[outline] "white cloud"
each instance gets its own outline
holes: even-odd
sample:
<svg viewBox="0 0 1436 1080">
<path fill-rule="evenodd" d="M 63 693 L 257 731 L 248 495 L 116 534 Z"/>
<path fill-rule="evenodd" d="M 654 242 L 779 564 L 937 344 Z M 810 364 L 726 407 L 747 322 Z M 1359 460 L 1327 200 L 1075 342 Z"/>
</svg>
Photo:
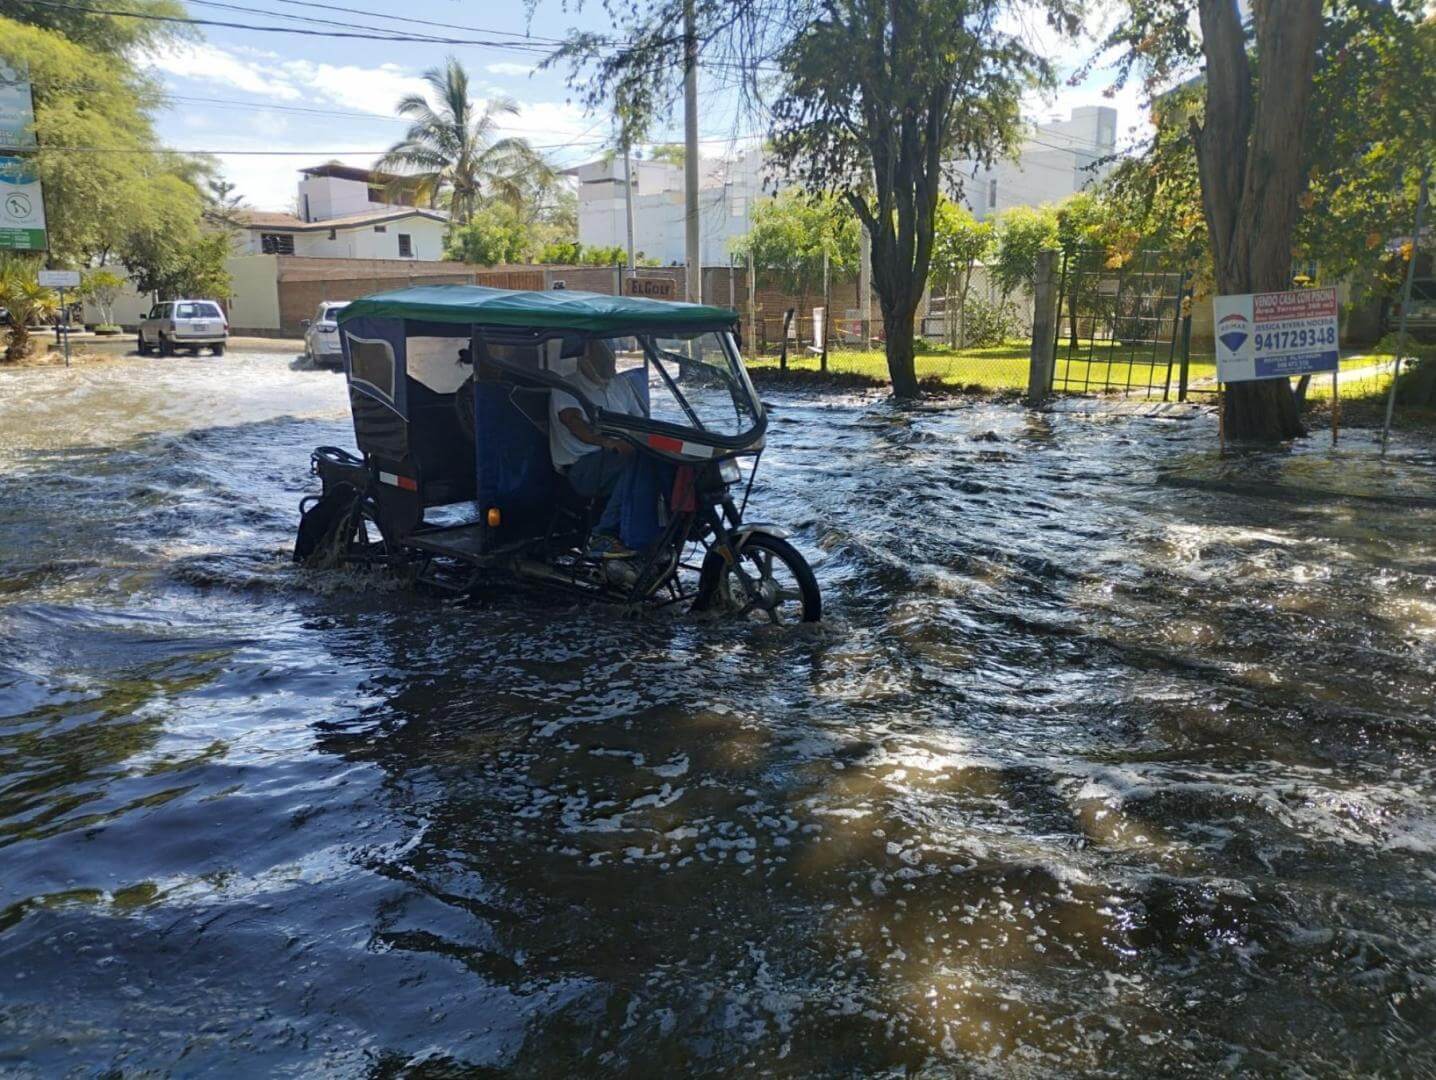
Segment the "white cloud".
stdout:
<svg viewBox="0 0 1436 1080">
<path fill-rule="evenodd" d="M 157 51 L 151 59 L 152 65 L 166 74 L 234 88 L 251 94 L 291 101 L 302 98 L 300 89 L 274 69 L 274 65 L 247 59 L 233 52 L 203 43 L 179 43 Z"/>
<path fill-rule="evenodd" d="M 398 64 L 386 63 L 373 68 L 295 60 L 282 65 L 287 77 L 323 101 L 340 105 L 348 109 L 388 116 L 393 114 L 396 103 L 408 94 L 425 92 L 427 85 L 420 77 L 409 74 Z"/>
<path fill-rule="evenodd" d="M 513 76 L 522 77 L 531 75 L 535 66 L 516 62 L 504 61 L 488 64 L 485 69 L 488 73 L 501 76 Z"/>
</svg>

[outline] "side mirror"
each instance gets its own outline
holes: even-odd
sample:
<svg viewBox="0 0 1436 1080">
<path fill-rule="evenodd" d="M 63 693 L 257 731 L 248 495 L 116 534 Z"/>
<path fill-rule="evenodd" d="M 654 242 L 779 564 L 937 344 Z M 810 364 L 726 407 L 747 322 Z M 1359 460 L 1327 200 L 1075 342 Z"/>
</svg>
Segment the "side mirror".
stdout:
<svg viewBox="0 0 1436 1080">
<path fill-rule="evenodd" d="M 307 319 L 303 319 L 301 322 L 301 326 L 307 329 L 311 324 L 311 320 Z"/>
</svg>

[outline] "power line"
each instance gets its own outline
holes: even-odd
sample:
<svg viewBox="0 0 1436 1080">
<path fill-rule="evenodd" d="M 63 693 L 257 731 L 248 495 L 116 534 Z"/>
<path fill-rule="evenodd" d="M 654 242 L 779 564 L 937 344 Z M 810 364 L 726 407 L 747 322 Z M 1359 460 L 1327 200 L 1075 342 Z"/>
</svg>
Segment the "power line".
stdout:
<svg viewBox="0 0 1436 1080">
<path fill-rule="evenodd" d="M 391 15 L 386 13 L 315 2 L 311 0 L 275 0 L 277 2 L 312 8 L 385 19 L 392 21 L 477 33 L 487 33 L 512 37 L 553 46 L 565 44 L 561 39 L 546 38 L 490 28 L 472 26 L 421 19 L 410 16 Z"/>
<path fill-rule="evenodd" d="M 302 36 L 383 41 L 397 43 L 440 44 L 459 45 L 521 52 L 532 55 L 534 51 L 550 52 L 550 46 L 540 45 L 527 46 L 516 42 L 503 42 L 487 40 L 379 33 L 365 33 L 342 30 L 312 30 L 300 27 L 267 26 L 208 19 L 201 19 L 92 7 L 55 0 L 29 0 L 29 2 L 47 7 L 93 14 L 193 26 L 208 26 L 268 33 L 282 33 Z M 280 14 L 258 9 L 242 9 L 259 14 L 276 15 Z"/>
</svg>

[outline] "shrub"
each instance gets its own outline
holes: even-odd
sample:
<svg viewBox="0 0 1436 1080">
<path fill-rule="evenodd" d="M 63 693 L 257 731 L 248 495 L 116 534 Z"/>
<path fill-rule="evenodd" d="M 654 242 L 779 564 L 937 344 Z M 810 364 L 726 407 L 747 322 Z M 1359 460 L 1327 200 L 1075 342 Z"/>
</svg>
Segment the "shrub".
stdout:
<svg viewBox="0 0 1436 1080">
<path fill-rule="evenodd" d="M 980 347 L 999 345 L 1010 339 L 1021 337 L 1028 331 L 1021 315 L 1013 304 L 1005 300 L 990 302 L 978 296 L 969 296 L 963 309 L 964 329 L 964 340 L 967 346 Z"/>
</svg>

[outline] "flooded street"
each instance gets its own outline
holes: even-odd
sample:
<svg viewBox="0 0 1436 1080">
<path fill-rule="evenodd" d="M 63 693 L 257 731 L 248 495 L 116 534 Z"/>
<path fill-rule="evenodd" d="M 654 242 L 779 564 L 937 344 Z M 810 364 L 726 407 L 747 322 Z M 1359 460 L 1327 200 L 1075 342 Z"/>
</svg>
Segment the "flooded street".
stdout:
<svg viewBox="0 0 1436 1080">
<path fill-rule="evenodd" d="M 1436 440 L 1403 434 L 1382 463 L 1367 432 L 1348 432 L 1334 454 L 1323 432 L 1293 452 L 1216 455 L 1215 424 L 1056 414 L 980 402 L 902 409 L 879 397 L 766 394 L 774 416 L 749 519 L 788 525 L 823 585 L 824 625 L 755 629 L 674 616 L 637 618 L 519 587 L 464 605 L 398 590 L 358 574 L 296 570 L 288 557 L 314 445 L 354 446 L 341 376 L 292 369 L 290 356 L 250 353 L 0 373 L 0 1073 L 42 1077 L 104 1073 L 396 1076 L 736 1073 L 791 1075 L 1431 1075 L 1436 1057 Z"/>
</svg>

